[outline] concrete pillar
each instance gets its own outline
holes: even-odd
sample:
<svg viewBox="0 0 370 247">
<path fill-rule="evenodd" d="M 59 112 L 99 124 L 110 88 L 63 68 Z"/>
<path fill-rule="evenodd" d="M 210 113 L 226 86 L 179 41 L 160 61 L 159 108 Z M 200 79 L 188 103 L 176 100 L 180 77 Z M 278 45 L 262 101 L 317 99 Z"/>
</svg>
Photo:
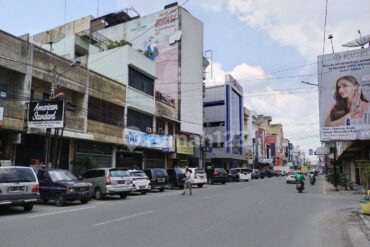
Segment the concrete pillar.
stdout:
<svg viewBox="0 0 370 247">
<path fill-rule="evenodd" d="M 117 146 L 115 145 L 113 145 L 112 154 L 111 167 L 114 168 L 116 167 L 116 160 Z"/>
</svg>

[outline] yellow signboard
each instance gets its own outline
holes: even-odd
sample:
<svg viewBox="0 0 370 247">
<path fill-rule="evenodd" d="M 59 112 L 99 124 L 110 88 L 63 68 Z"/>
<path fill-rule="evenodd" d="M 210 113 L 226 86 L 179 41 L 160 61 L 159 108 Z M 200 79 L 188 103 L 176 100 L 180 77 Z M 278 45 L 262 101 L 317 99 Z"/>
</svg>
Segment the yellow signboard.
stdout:
<svg viewBox="0 0 370 247">
<path fill-rule="evenodd" d="M 176 139 L 176 152 L 179 154 L 194 155 L 194 147 L 193 145 L 189 145 L 183 142 L 178 139 Z"/>
</svg>

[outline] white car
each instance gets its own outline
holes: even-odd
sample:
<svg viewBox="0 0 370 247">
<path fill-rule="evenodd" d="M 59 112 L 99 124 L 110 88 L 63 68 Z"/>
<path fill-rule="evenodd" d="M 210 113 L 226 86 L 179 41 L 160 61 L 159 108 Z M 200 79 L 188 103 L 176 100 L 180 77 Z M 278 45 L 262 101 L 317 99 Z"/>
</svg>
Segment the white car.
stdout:
<svg viewBox="0 0 370 247">
<path fill-rule="evenodd" d="M 196 185 L 200 188 L 204 186 L 203 185 L 207 183 L 207 176 L 205 170 L 202 168 L 189 168 L 191 171 L 192 184 L 195 185 Z"/>
<path fill-rule="evenodd" d="M 250 169 L 246 168 L 231 168 L 229 171 L 229 179 L 232 181 L 247 181 L 251 180 L 251 175 L 252 171 Z"/>
<path fill-rule="evenodd" d="M 151 189 L 149 177 L 144 173 L 146 172 L 139 170 L 129 170 L 130 176 L 131 174 L 133 184 L 132 188 L 132 192 L 140 192 L 141 194 L 145 194 Z"/>
<path fill-rule="evenodd" d="M 296 181 L 295 176 L 297 172 L 295 171 L 289 171 L 286 176 L 286 183 L 296 183 Z"/>
</svg>

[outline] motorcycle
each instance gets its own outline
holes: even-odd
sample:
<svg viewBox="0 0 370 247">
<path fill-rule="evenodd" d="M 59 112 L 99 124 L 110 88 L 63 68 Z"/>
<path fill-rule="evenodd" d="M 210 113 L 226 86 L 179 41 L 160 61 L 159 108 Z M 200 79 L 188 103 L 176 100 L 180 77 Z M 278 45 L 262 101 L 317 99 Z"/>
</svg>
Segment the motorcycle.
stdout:
<svg viewBox="0 0 370 247">
<path fill-rule="evenodd" d="M 310 179 L 310 184 L 313 185 L 315 184 L 316 180 L 315 176 L 311 176 Z"/>
<path fill-rule="evenodd" d="M 302 193 L 304 189 L 304 183 L 302 182 L 300 182 L 296 184 L 296 188 L 299 193 Z"/>
</svg>

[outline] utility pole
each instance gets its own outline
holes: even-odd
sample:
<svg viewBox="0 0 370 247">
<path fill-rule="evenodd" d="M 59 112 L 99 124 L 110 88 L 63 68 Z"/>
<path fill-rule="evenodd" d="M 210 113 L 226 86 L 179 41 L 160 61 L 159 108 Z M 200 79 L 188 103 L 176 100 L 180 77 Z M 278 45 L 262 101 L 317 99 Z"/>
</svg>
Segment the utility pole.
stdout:
<svg viewBox="0 0 370 247">
<path fill-rule="evenodd" d="M 50 155 L 51 137 L 51 128 L 47 128 L 46 131 L 45 139 L 44 158 L 44 163 L 47 168 L 50 160 Z M 52 77 L 51 93 L 49 98 L 48 101 L 52 100 L 54 97 L 55 92 L 55 88 L 57 77 L 56 67 L 54 64 L 52 71 Z"/>
</svg>

